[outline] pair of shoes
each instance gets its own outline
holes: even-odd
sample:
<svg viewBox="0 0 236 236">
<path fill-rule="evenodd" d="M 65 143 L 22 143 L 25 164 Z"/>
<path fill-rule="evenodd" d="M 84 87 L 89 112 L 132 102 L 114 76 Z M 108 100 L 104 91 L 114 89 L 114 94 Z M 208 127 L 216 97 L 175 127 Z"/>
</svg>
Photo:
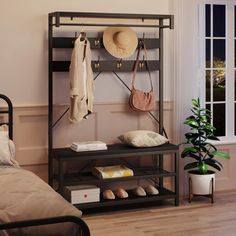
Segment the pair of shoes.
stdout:
<svg viewBox="0 0 236 236">
<path fill-rule="evenodd" d="M 138 196 L 142 196 L 141 197 L 148 195 L 146 194 L 151 195 L 155 195 L 159 194 L 159 192 L 157 188 L 156 188 L 152 185 L 147 185 L 149 186 L 145 187 L 145 191 L 143 187 L 139 186 L 135 189 L 134 190 L 134 194 Z"/>
<path fill-rule="evenodd" d="M 103 198 L 109 200 L 113 200 L 117 197 L 118 198 L 125 199 L 123 198 L 128 198 L 128 193 L 122 188 L 118 188 L 118 189 L 114 191 L 114 194 L 113 191 L 109 189 L 104 191 L 103 194 Z"/>
</svg>

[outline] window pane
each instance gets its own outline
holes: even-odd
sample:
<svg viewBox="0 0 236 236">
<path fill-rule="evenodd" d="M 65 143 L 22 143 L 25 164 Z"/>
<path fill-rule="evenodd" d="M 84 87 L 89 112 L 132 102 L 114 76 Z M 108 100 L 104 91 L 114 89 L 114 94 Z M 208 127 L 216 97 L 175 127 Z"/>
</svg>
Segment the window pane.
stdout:
<svg viewBox="0 0 236 236">
<path fill-rule="evenodd" d="M 213 104 L 213 125 L 216 129 L 214 133 L 217 136 L 225 136 L 225 104 Z"/>
<path fill-rule="evenodd" d="M 235 79 L 234 77 L 235 81 L 235 86 L 234 84 L 235 88 L 234 86 L 235 99 L 236 102 L 236 69 L 235 71 Z M 235 118 L 236 120 L 236 117 Z"/>
<path fill-rule="evenodd" d="M 211 16 L 211 5 L 207 4 L 205 6 L 205 24 L 206 22 L 205 27 L 205 35 L 206 37 L 210 37 L 210 32 Z"/>
<path fill-rule="evenodd" d="M 211 89 L 211 72 L 212 71 L 208 70 L 206 72 L 206 81 L 205 79 L 206 83 L 206 101 L 209 102 L 210 101 Z"/>
<path fill-rule="evenodd" d="M 225 40 L 218 39 L 214 39 L 213 42 L 213 67 L 216 68 L 220 68 L 225 67 Z"/>
<path fill-rule="evenodd" d="M 234 46 L 234 50 L 235 52 L 234 51 L 235 55 L 234 53 L 235 66 L 236 68 L 236 40 L 233 42 L 235 43 Z"/>
<path fill-rule="evenodd" d="M 213 101 L 225 101 L 225 71 L 223 70 L 214 70 L 213 73 Z"/>
<path fill-rule="evenodd" d="M 206 109 L 210 110 L 211 112 L 210 105 L 211 104 L 206 104 Z"/>
<path fill-rule="evenodd" d="M 206 39 L 206 68 L 210 68 L 210 63 L 211 65 L 210 61 L 211 57 L 210 56 L 211 52 L 210 54 L 211 50 L 211 48 L 210 39 Z"/>
<path fill-rule="evenodd" d="M 234 109 L 234 113 L 235 117 L 234 122 L 234 133 L 236 136 L 236 105 L 235 103 Z"/>
<path fill-rule="evenodd" d="M 236 10 L 236 5 L 234 8 L 234 25 L 235 27 L 236 25 L 236 14 L 235 16 Z M 234 26 L 235 33 L 235 38 L 236 36 L 236 30 Z"/>
<path fill-rule="evenodd" d="M 211 108 L 210 104 L 206 104 L 206 109 L 207 109 L 211 112 L 212 112 L 211 109 Z M 208 117 L 208 122 L 211 123 L 211 121 Z"/>
<path fill-rule="evenodd" d="M 226 23 L 225 16 L 225 5 L 213 5 L 213 37 L 225 37 L 225 21 Z"/>
</svg>

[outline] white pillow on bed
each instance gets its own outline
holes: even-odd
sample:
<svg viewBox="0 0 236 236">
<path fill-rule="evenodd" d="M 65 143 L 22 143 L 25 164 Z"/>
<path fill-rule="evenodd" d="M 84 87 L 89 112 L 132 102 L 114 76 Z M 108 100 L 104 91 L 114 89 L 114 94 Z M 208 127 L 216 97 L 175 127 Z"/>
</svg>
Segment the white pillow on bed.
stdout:
<svg viewBox="0 0 236 236">
<path fill-rule="evenodd" d="M 5 126 L 0 126 L 0 165 L 12 165 L 10 166 L 18 165 L 14 158 L 15 154 L 15 147 L 13 141 L 9 139 L 8 135 L 7 126 L 3 125 Z"/>
</svg>

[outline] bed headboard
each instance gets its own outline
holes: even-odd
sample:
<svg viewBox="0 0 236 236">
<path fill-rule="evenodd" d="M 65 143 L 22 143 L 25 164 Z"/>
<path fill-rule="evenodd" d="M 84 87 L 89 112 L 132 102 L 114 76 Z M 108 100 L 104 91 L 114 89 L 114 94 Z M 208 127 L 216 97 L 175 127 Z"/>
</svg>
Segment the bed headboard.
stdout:
<svg viewBox="0 0 236 236">
<path fill-rule="evenodd" d="M 13 139 L 13 106 L 11 100 L 6 96 L 2 94 L 0 94 L 0 100 L 3 100 L 7 103 L 7 107 L 0 108 L 0 114 L 7 114 L 7 122 L 0 122 L 0 126 L 1 125 L 5 124 L 8 125 L 9 129 L 9 138 L 12 139 Z"/>
</svg>

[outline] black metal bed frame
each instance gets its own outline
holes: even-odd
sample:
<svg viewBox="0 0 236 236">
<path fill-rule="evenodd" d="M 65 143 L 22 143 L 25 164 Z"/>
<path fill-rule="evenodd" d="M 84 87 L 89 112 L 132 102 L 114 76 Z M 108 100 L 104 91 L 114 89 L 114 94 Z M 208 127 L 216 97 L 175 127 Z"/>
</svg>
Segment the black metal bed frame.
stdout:
<svg viewBox="0 0 236 236">
<path fill-rule="evenodd" d="M 12 222 L 4 223 L 0 223 L 0 231 L 2 230 L 6 230 L 10 229 L 28 227 L 44 225 L 54 224 L 66 222 L 70 222 L 74 223 L 78 225 L 81 233 L 81 236 L 90 236 L 90 231 L 88 225 L 80 218 L 75 216 L 69 215 L 65 215 L 67 216 L 62 216 L 46 218 L 36 219 L 27 220 Z M 13 140 L 13 106 L 11 101 L 6 95 L 0 94 L 0 99 L 6 102 L 7 103 L 7 107 L 0 110 L 0 114 L 6 114 L 7 116 L 7 122 L 1 122 L 0 125 L 4 124 L 8 125 L 9 133 L 9 138 Z"/>
<path fill-rule="evenodd" d="M 67 222 L 71 222 L 77 224 L 81 233 L 81 236 L 90 236 L 90 231 L 87 224 L 80 218 L 79 218 L 75 216 L 68 216 L 70 215 L 66 216 L 52 217 L 48 218 L 36 219 L 20 221 L 13 222 L 0 224 L 0 230 L 7 230 L 11 229 L 28 227 L 39 226 L 53 224 L 63 223 Z"/>
<path fill-rule="evenodd" d="M 4 125 L 4 124 L 8 125 L 9 133 L 9 138 L 12 139 L 13 139 L 13 106 L 11 100 L 6 96 L 2 94 L 0 94 L 0 99 L 4 100 L 7 103 L 7 107 L 2 110 L 0 110 L 0 114 L 7 114 L 8 118 L 8 121 L 6 122 L 0 122 L 0 125 Z"/>
</svg>

